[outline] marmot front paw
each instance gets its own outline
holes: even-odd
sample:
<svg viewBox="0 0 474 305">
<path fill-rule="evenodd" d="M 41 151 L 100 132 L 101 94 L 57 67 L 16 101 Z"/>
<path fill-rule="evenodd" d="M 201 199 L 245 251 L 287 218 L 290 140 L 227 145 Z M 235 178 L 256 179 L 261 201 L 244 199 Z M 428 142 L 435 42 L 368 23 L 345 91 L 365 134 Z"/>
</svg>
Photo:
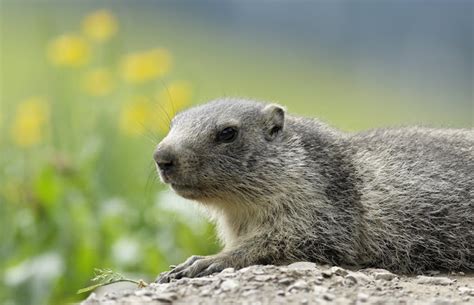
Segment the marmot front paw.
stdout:
<svg viewBox="0 0 474 305">
<path fill-rule="evenodd" d="M 221 271 L 226 268 L 232 267 L 232 263 L 228 257 L 221 255 L 215 255 L 213 256 L 192 256 L 188 258 L 185 262 L 177 266 L 171 270 L 166 272 L 161 273 L 158 277 L 155 282 L 158 283 L 167 283 L 174 279 L 178 279 L 186 277 L 192 278 L 195 277 L 200 277 L 212 274 Z"/>
</svg>

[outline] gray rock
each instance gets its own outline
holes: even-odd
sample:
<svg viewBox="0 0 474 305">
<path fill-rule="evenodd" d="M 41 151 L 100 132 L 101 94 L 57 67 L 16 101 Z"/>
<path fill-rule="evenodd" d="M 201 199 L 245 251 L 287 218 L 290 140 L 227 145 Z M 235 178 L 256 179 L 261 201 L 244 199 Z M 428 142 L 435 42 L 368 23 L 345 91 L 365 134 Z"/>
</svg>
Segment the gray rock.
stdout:
<svg viewBox="0 0 474 305">
<path fill-rule="evenodd" d="M 459 287 L 458 290 L 462 295 L 467 295 L 474 296 L 474 288 L 466 287 Z"/>
<path fill-rule="evenodd" d="M 258 275 L 254 277 L 255 280 L 260 282 L 264 282 L 269 281 L 275 278 L 275 276 L 271 275 Z"/>
<path fill-rule="evenodd" d="M 345 284 L 350 286 L 351 285 L 357 284 L 364 285 L 367 283 L 371 282 L 372 280 L 370 277 L 365 274 L 361 272 L 350 272 L 345 276 L 344 283 Z"/>
<path fill-rule="evenodd" d="M 431 304 L 434 305 L 452 305 L 453 303 L 453 301 L 448 299 L 436 299 L 432 300 Z"/>
<path fill-rule="evenodd" d="M 99 304 L 96 302 L 99 302 L 99 298 L 97 296 L 95 292 L 92 292 L 87 298 L 85 301 L 86 302 L 89 304 Z"/>
<path fill-rule="evenodd" d="M 456 280 L 450 279 L 447 277 L 437 277 L 421 276 L 417 276 L 416 279 L 418 284 L 422 284 L 439 285 L 450 285 L 456 282 Z"/>
<path fill-rule="evenodd" d="M 236 280 L 229 279 L 227 280 L 226 280 L 222 283 L 220 288 L 221 288 L 222 291 L 228 291 L 236 288 L 240 285 L 239 284 Z"/>
<path fill-rule="evenodd" d="M 329 269 L 329 271 L 333 274 L 341 276 L 346 276 L 349 272 L 349 271 L 340 267 L 334 266 Z"/>
<path fill-rule="evenodd" d="M 313 289 L 313 293 L 316 295 L 322 295 L 328 291 L 328 288 L 323 286 L 314 286 Z"/>
<path fill-rule="evenodd" d="M 293 263 L 287 266 L 288 269 L 305 270 L 311 270 L 316 269 L 316 264 L 311 262 L 295 262 L 297 263 Z"/>
<path fill-rule="evenodd" d="M 199 295 L 204 297 L 211 296 L 213 291 L 210 289 L 205 289 L 203 290 L 199 293 Z"/>
<path fill-rule="evenodd" d="M 283 277 L 285 278 L 281 278 L 278 282 L 279 284 L 288 285 L 294 282 L 294 279 L 287 277 Z"/>
<path fill-rule="evenodd" d="M 308 285 L 306 281 L 302 280 L 297 280 L 296 282 L 288 287 L 288 291 L 295 290 L 295 289 L 297 290 L 308 289 Z"/>
<path fill-rule="evenodd" d="M 263 274 L 266 272 L 261 268 L 256 268 L 254 269 L 253 270 L 253 274 L 258 275 Z"/>
<path fill-rule="evenodd" d="M 154 294 L 151 291 L 142 289 L 143 290 L 137 290 L 133 293 L 137 296 L 151 296 Z"/>
<path fill-rule="evenodd" d="M 223 270 L 222 269 L 221 274 L 235 273 L 235 269 L 233 268 L 227 268 Z"/>
<path fill-rule="evenodd" d="M 362 302 L 364 303 L 368 301 L 369 297 L 370 296 L 362 292 L 359 292 L 357 295 L 357 300 L 358 302 Z"/>
<path fill-rule="evenodd" d="M 385 270 L 383 271 L 374 272 L 373 276 L 375 280 L 381 280 L 390 281 L 395 278 L 396 278 L 396 275 L 388 271 Z"/>
<path fill-rule="evenodd" d="M 444 304 L 471 305 L 474 283 L 474 277 L 470 274 L 463 276 L 457 274 L 451 279 L 442 274 L 436 277 L 419 277 L 396 275 L 391 281 L 381 278 L 375 279 L 376 273 L 385 273 L 389 271 L 378 269 L 368 269 L 356 272 L 340 268 L 331 268 L 316 266 L 312 269 L 269 266 L 252 266 L 238 271 L 230 269 L 224 272 L 201 278 L 179 280 L 166 284 L 151 284 L 144 288 L 132 290 L 116 289 L 114 293 L 103 295 L 93 293 L 82 304 L 87 305 L 126 305 L 147 304 L 151 305 L 168 304 L 181 304 L 192 305 L 211 304 L 215 305 L 226 304 L 266 304 L 285 305 L 318 304 L 326 305 L 333 304 L 378 305 Z M 325 278 L 320 270 L 325 270 L 330 276 Z M 458 279 L 455 284 L 453 278 Z"/>
<path fill-rule="evenodd" d="M 334 300 L 335 296 L 333 294 L 329 293 L 325 293 L 323 296 L 323 299 L 329 301 L 330 301 Z"/>
</svg>

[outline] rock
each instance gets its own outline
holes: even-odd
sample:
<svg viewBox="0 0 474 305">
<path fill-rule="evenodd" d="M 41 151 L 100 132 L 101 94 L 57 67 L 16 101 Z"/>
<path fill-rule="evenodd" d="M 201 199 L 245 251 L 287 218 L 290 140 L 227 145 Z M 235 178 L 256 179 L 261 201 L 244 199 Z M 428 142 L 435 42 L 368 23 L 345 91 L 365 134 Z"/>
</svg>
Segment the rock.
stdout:
<svg viewBox="0 0 474 305">
<path fill-rule="evenodd" d="M 467 295 L 474 296 L 474 288 L 464 287 L 459 287 L 458 290 L 462 295 Z"/>
<path fill-rule="evenodd" d="M 235 271 L 235 269 L 233 268 L 227 268 L 223 270 L 222 269 L 221 274 L 223 274 L 234 273 Z"/>
<path fill-rule="evenodd" d="M 269 281 L 275 278 L 273 275 L 258 275 L 254 277 L 255 280 L 260 282 L 264 282 Z"/>
<path fill-rule="evenodd" d="M 365 274 L 361 272 L 350 272 L 345 276 L 344 283 L 345 284 L 350 286 L 351 285 L 358 284 L 363 285 L 372 281 L 372 279 L 368 276 Z"/>
<path fill-rule="evenodd" d="M 137 296 L 151 296 L 153 295 L 151 291 L 143 289 L 139 289 L 141 290 L 137 290 L 133 293 Z"/>
<path fill-rule="evenodd" d="M 266 272 L 260 268 L 256 268 L 254 269 L 253 270 L 253 274 L 258 275 L 263 274 Z"/>
<path fill-rule="evenodd" d="M 247 290 L 243 292 L 242 295 L 242 296 L 247 297 L 249 297 L 250 296 L 258 293 L 258 291 L 254 290 Z"/>
<path fill-rule="evenodd" d="M 375 280 L 381 280 L 390 281 L 396 277 L 396 275 L 388 271 L 384 270 L 385 271 L 380 271 L 372 273 Z"/>
<path fill-rule="evenodd" d="M 213 295 L 212 294 L 212 293 L 211 289 L 206 289 L 202 290 L 199 294 L 201 294 L 199 295 L 205 297 Z"/>
<path fill-rule="evenodd" d="M 248 266 L 250 267 L 245 267 L 237 271 L 240 273 L 247 273 L 255 267 L 253 266 Z"/>
<path fill-rule="evenodd" d="M 326 278 L 329 278 L 333 276 L 334 275 L 343 276 L 347 275 L 349 271 L 342 268 L 340 267 L 334 266 L 330 268 L 321 272 L 322 276 Z"/>
<path fill-rule="evenodd" d="M 450 285 L 456 282 L 456 280 L 450 279 L 446 277 L 437 277 L 421 276 L 421 275 L 416 277 L 416 282 L 419 284 L 441 285 Z"/>
<path fill-rule="evenodd" d="M 323 283 L 324 279 L 325 278 L 321 275 L 318 276 L 314 278 L 314 283 L 317 285 L 321 285 Z"/>
<path fill-rule="evenodd" d="M 316 269 L 316 264 L 311 262 L 295 262 L 297 263 L 293 263 L 287 266 L 288 269 L 305 270 L 311 270 Z"/>
<path fill-rule="evenodd" d="M 431 302 L 432 305 L 452 305 L 453 303 L 453 301 L 448 299 L 436 299 Z"/>
<path fill-rule="evenodd" d="M 89 304 L 98 304 L 99 300 L 99 299 L 96 294 L 95 292 L 92 292 L 87 298 L 85 301 L 86 302 Z"/>
<path fill-rule="evenodd" d="M 362 302 L 364 303 L 368 301 L 369 297 L 370 296 L 362 292 L 359 292 L 357 295 L 357 300 L 358 302 Z"/>
<path fill-rule="evenodd" d="M 222 291 L 228 291 L 233 289 L 239 286 L 239 283 L 235 280 L 228 279 L 223 282 L 220 287 Z"/>
<path fill-rule="evenodd" d="M 322 276 L 325 278 L 329 278 L 332 277 L 333 274 L 334 273 L 329 270 L 326 270 L 322 272 Z"/>
<path fill-rule="evenodd" d="M 294 279 L 287 277 L 283 278 L 278 281 L 279 284 L 288 285 L 294 282 Z"/>
<path fill-rule="evenodd" d="M 294 290 L 298 290 L 307 289 L 308 288 L 308 284 L 303 280 L 297 280 L 294 284 L 290 285 L 287 290 L 290 291 Z"/>
<path fill-rule="evenodd" d="M 160 294 L 152 297 L 152 300 L 157 301 L 164 303 L 171 303 L 176 299 L 176 295 L 172 294 L 167 294 L 163 293 L 165 294 Z"/>
<path fill-rule="evenodd" d="M 433 304 L 442 305 L 447 304 L 472 305 L 474 290 L 474 278 L 470 273 L 463 277 L 456 274 L 457 283 L 443 273 L 436 277 L 395 275 L 383 269 L 367 269 L 359 271 L 353 271 L 338 267 L 324 267 L 300 262 L 293 266 L 252 266 L 239 270 L 228 269 L 223 272 L 201 278 L 189 279 L 182 279 L 166 284 L 151 284 L 146 287 L 130 291 L 117 288 L 113 294 L 93 293 L 81 304 L 89 305 L 184 304 L 188 305 L 213 304 L 271 304 L 279 305 L 320 304 L 324 305 L 335 304 L 374 305 L 388 304 L 407 305 L 415 304 L 426 305 Z M 325 271 L 330 276 L 324 276 L 321 270 Z M 375 275 L 389 273 L 385 276 Z"/>
<path fill-rule="evenodd" d="M 330 301 L 334 300 L 335 296 L 333 294 L 329 293 L 325 293 L 323 296 L 323 299 L 329 301 Z"/>
<path fill-rule="evenodd" d="M 213 282 L 213 280 L 208 278 L 195 278 L 197 279 L 192 279 L 190 282 L 191 285 L 198 287 L 207 285 L 212 282 Z"/>
<path fill-rule="evenodd" d="M 348 271 L 347 270 L 340 267 L 334 266 L 329 269 L 329 271 L 333 274 L 341 276 L 345 276 L 350 272 Z"/>
<path fill-rule="evenodd" d="M 313 289 L 313 293 L 316 295 L 322 295 L 328 291 L 328 288 L 323 286 L 314 286 Z"/>
</svg>

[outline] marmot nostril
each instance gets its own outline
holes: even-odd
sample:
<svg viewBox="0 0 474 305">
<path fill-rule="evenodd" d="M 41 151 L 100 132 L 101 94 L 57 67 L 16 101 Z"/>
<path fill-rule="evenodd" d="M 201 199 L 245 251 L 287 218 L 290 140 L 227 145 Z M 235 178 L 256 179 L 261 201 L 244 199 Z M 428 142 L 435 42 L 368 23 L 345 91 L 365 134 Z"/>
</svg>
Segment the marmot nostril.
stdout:
<svg viewBox="0 0 474 305">
<path fill-rule="evenodd" d="M 175 156 L 168 150 L 162 149 L 157 149 L 153 155 L 153 157 L 158 167 L 161 171 L 170 171 L 176 164 Z"/>
<path fill-rule="evenodd" d="M 171 170 L 174 166 L 174 162 L 172 161 L 160 161 L 162 162 L 157 162 L 158 167 L 163 171 L 167 171 Z"/>
</svg>

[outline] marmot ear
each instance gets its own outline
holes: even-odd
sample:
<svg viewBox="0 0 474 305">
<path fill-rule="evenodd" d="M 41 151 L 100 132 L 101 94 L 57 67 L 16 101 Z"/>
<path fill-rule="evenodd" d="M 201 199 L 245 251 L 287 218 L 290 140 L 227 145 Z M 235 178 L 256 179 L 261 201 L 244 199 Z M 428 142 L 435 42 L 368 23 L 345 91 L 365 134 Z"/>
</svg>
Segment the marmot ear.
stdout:
<svg viewBox="0 0 474 305">
<path fill-rule="evenodd" d="M 269 141 L 273 140 L 283 129 L 284 125 L 285 117 L 285 110 L 282 106 L 275 104 L 268 104 L 263 110 L 264 121 L 265 127 L 265 138 Z"/>
</svg>

